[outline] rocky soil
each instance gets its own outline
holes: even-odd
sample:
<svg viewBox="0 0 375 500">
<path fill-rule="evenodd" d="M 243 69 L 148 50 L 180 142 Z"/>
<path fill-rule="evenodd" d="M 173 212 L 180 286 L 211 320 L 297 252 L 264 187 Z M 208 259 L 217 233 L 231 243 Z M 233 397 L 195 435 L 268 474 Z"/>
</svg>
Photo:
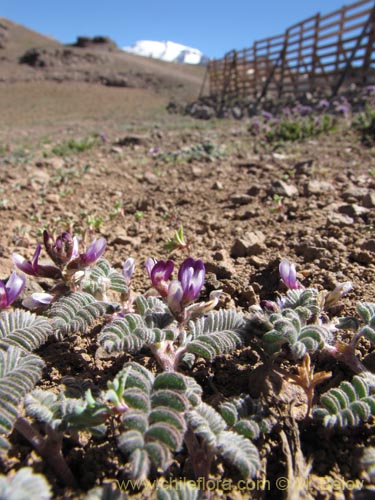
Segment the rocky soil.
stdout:
<svg viewBox="0 0 375 500">
<path fill-rule="evenodd" d="M 1 198 L 0 277 L 5 278 L 12 269 L 10 255 L 13 250 L 30 258 L 45 226 L 59 232 L 67 229 L 91 239 L 94 235 L 102 234 L 108 241 L 106 257 L 120 269 L 124 260 L 131 255 L 136 262 L 135 290 L 143 291 L 150 287 L 143 267 L 146 257 L 184 259 L 183 252 L 167 253 L 164 244 L 182 224 L 192 256 L 204 260 L 208 272 L 204 296 L 214 289 L 223 289 L 221 306 L 247 311 L 262 299 L 273 299 L 283 290 L 278 271 L 279 260 L 286 258 L 296 262 L 300 281 L 305 285 L 331 291 L 340 282 L 353 281 L 354 287 L 345 299 L 342 314 L 353 312 L 356 301 L 374 301 L 375 255 L 374 215 L 375 199 L 374 151 L 363 146 L 355 132 L 343 120 L 335 133 L 300 143 L 283 144 L 277 149 L 260 143 L 250 135 L 246 122 L 223 121 L 205 124 L 185 122 L 182 130 L 159 126 L 148 129 L 134 126 L 131 132 L 120 134 L 116 127 L 92 138 L 84 152 L 69 150 L 66 136 L 62 142 L 53 141 L 22 146 L 8 142 L 1 151 Z M 302 451 L 313 460 L 311 477 L 318 485 L 321 477 L 351 479 L 361 477 L 357 465 L 361 447 L 374 443 L 373 426 L 367 425 L 361 432 L 337 434 L 334 438 L 338 448 L 333 449 L 322 429 L 310 423 L 302 425 Z M 247 348 L 216 360 L 210 367 L 196 366 L 195 375 L 217 401 L 241 392 L 254 391 L 264 375 L 255 369 L 259 358 Z M 84 378 L 90 375 L 94 361 L 95 337 L 60 346 L 49 345 L 43 352 L 48 361 L 49 373 L 43 383 L 50 387 L 75 370 Z M 81 487 L 85 489 L 104 480 L 118 477 L 119 458 L 109 460 L 108 449 L 101 458 L 67 446 L 68 463 L 82 480 Z M 285 457 L 281 451 L 279 437 L 273 435 L 263 450 L 271 452 L 267 466 L 271 477 L 281 475 L 285 469 Z M 284 389 L 273 395 L 286 429 L 290 404 L 305 405 L 304 400 Z M 38 463 L 61 494 L 61 487 L 24 443 L 22 448 L 6 467 L 12 467 L 17 463 Z M 319 363 L 319 369 L 331 369 L 334 375 L 327 388 L 351 377 L 348 369 L 332 360 Z M 373 363 L 372 348 L 364 342 L 360 344 L 359 357 L 371 368 Z M 343 488 L 324 497 L 322 490 L 315 498 L 344 498 Z M 65 358 L 61 359 L 61 352 L 69 353 L 75 360 L 67 371 Z M 61 495 L 65 498 L 76 498 L 76 493 L 66 491 Z M 116 370 L 116 363 L 108 362 L 105 370 Z M 84 366 L 73 353 L 84 353 Z M 81 472 L 91 466 L 90 475 Z M 48 284 L 42 281 L 38 285 L 45 288 Z"/>
</svg>

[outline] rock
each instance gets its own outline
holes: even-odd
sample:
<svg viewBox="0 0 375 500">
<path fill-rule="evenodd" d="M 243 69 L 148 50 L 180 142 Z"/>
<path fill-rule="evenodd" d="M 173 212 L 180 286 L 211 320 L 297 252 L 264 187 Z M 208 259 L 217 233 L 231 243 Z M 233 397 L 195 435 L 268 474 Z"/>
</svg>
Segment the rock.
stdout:
<svg viewBox="0 0 375 500">
<path fill-rule="evenodd" d="M 368 194 L 368 192 L 367 188 L 360 187 L 356 186 L 351 186 L 343 192 L 342 197 L 345 201 L 360 200 Z"/>
<path fill-rule="evenodd" d="M 295 185 L 291 184 L 289 184 L 281 180 L 276 180 L 272 182 L 271 193 L 273 195 L 275 194 L 280 196 L 289 197 L 293 197 L 298 196 L 298 189 Z"/>
<path fill-rule="evenodd" d="M 231 249 L 231 255 L 233 258 L 244 257 L 251 255 L 255 255 L 263 252 L 265 249 L 264 240 L 265 242 L 265 235 L 260 231 L 255 231 L 253 232 L 247 233 L 241 238 L 237 238 L 234 242 Z"/>
<path fill-rule="evenodd" d="M 354 224 L 354 222 L 353 218 L 348 215 L 344 214 L 336 213 L 332 213 L 328 215 L 327 220 L 327 225 L 336 225 L 342 227 L 349 226 Z"/>
<path fill-rule="evenodd" d="M 152 172 L 145 172 L 143 175 L 143 180 L 147 183 L 153 185 L 157 184 L 158 182 L 158 177 Z"/>
<path fill-rule="evenodd" d="M 326 181 L 312 180 L 311 180 L 305 185 L 304 189 L 305 193 L 306 196 L 311 195 L 318 195 L 326 193 L 332 191 L 335 187 L 330 183 Z"/>
<path fill-rule="evenodd" d="M 306 160 L 298 162 L 294 167 L 296 175 L 311 175 L 312 173 L 312 169 L 314 160 L 312 159 L 308 159 L 310 160 Z"/>
<path fill-rule="evenodd" d="M 245 205 L 251 202 L 252 201 L 252 197 L 250 195 L 246 194 L 234 194 L 229 198 L 232 203 L 236 205 Z"/>
<path fill-rule="evenodd" d="M 375 257 L 373 254 L 366 250 L 354 250 L 350 255 L 351 259 L 360 264 L 367 265 L 371 263 L 375 262 Z"/>
<path fill-rule="evenodd" d="M 54 158 L 45 159 L 37 161 L 35 165 L 40 168 L 51 168 L 55 170 L 64 168 L 65 166 L 65 162 L 63 158 L 58 157 L 54 157 Z"/>
<path fill-rule="evenodd" d="M 131 146 L 141 146 L 139 145 L 147 146 L 149 139 L 148 137 L 144 136 L 133 135 L 129 135 L 124 137 L 117 140 L 115 144 L 115 145 L 124 147 Z"/>
<path fill-rule="evenodd" d="M 242 109 L 238 106 L 234 106 L 231 111 L 232 111 L 232 114 L 233 118 L 239 120 L 243 118 L 244 114 Z"/>
<path fill-rule="evenodd" d="M 223 184 L 219 181 L 215 181 L 212 187 L 212 189 L 216 190 L 220 190 L 220 191 L 224 189 L 224 188 Z"/>
<path fill-rule="evenodd" d="M 202 168 L 199 167 L 195 165 L 194 164 L 191 168 L 191 172 L 193 177 L 198 178 L 202 176 Z"/>
<path fill-rule="evenodd" d="M 339 208 L 339 212 L 343 214 L 345 214 L 353 218 L 367 214 L 369 211 L 369 209 L 356 204 L 351 204 L 349 205 L 343 205 Z"/>
<path fill-rule="evenodd" d="M 120 229 L 114 234 L 113 238 L 110 242 L 110 245 L 128 245 L 132 247 L 133 248 L 139 248 L 141 245 L 141 240 L 139 237 L 129 236 L 125 230 Z"/>
<path fill-rule="evenodd" d="M 375 208 L 375 193 L 374 191 L 370 191 L 366 193 L 367 194 L 363 197 L 362 202 L 363 206 L 370 209 L 371 208 Z"/>
<path fill-rule="evenodd" d="M 360 248 L 363 250 L 367 250 L 371 252 L 375 252 L 375 239 L 370 239 L 361 244 Z"/>
<path fill-rule="evenodd" d="M 304 242 L 295 246 L 296 255 L 303 256 L 306 261 L 310 262 L 320 258 L 323 256 L 330 256 L 331 254 L 327 249 L 314 245 L 310 242 Z"/>
</svg>

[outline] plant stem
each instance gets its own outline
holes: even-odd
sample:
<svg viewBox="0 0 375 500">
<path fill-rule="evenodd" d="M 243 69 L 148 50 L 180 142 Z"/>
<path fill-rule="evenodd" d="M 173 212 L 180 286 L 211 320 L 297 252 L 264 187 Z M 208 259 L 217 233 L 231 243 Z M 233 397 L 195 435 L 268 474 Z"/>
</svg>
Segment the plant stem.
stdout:
<svg viewBox="0 0 375 500">
<path fill-rule="evenodd" d="M 62 441 L 62 435 L 49 427 L 47 429 L 47 434 L 45 438 L 36 430 L 31 425 L 25 418 L 19 417 L 16 422 L 15 429 L 27 439 L 41 457 L 51 466 L 59 480 L 65 485 L 75 488 L 78 486 L 77 482 L 62 453 L 61 447 Z"/>
</svg>

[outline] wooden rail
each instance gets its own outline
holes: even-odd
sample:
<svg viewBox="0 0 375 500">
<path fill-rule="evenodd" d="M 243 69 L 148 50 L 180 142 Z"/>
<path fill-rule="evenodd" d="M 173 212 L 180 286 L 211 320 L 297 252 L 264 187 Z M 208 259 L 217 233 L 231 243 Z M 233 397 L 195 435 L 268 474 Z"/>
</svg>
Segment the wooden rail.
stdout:
<svg viewBox="0 0 375 500">
<path fill-rule="evenodd" d="M 284 34 L 254 42 L 252 47 L 228 52 L 223 59 L 210 61 L 208 68 L 210 95 L 215 97 L 223 106 L 226 102 L 247 100 L 257 103 L 265 96 L 282 97 L 288 95 L 299 95 L 317 90 L 327 93 L 336 94 L 345 81 L 368 85 L 375 83 L 375 0 L 360 0 L 324 16 L 318 14 L 288 28 Z"/>
</svg>

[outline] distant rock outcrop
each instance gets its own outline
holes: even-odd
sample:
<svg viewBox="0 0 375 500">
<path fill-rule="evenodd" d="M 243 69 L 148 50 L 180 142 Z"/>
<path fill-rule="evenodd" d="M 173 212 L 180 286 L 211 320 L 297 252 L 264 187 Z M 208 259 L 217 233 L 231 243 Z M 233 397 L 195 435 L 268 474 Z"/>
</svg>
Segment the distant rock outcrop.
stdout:
<svg viewBox="0 0 375 500">
<path fill-rule="evenodd" d="M 26 51 L 21 57 L 19 61 L 22 64 L 26 64 L 35 68 L 41 68 L 61 66 L 61 65 L 68 66 L 83 63 L 95 64 L 105 62 L 105 58 L 100 55 L 89 53 L 78 53 L 70 49 L 47 49 L 33 48 Z"/>
<path fill-rule="evenodd" d="M 95 49 L 96 48 L 108 50 L 114 50 L 119 49 L 117 45 L 111 38 L 104 36 L 87 37 L 85 36 L 78 36 L 76 42 L 72 46 L 83 48 Z"/>
</svg>

